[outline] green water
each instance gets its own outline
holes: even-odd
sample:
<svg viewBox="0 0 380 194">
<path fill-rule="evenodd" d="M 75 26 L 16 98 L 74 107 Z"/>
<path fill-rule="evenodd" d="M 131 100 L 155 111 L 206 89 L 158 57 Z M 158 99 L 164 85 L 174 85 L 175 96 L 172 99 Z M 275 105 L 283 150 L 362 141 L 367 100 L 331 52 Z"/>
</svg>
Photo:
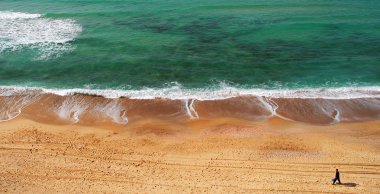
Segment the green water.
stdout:
<svg viewBox="0 0 380 194">
<path fill-rule="evenodd" d="M 380 1 L 376 0 L 275 0 L 241 0 L 237 1 L 213 0 L 149 0 L 145 1 L 117 0 L 80 0 L 76 1 L 58 0 L 0 0 L 0 11 L 8 11 L 44 14 L 43 18 L 58 19 L 72 19 L 82 26 L 82 31 L 79 36 L 69 43 L 76 48 L 59 56 L 46 59 L 37 59 L 38 52 L 33 48 L 24 48 L 16 51 L 6 50 L 0 53 L 0 85 L 37 86 L 55 88 L 80 88 L 84 87 L 120 89 L 124 88 L 164 87 L 175 82 L 187 88 L 207 88 L 222 82 L 231 85 L 248 88 L 284 88 L 360 86 L 380 86 Z"/>
</svg>

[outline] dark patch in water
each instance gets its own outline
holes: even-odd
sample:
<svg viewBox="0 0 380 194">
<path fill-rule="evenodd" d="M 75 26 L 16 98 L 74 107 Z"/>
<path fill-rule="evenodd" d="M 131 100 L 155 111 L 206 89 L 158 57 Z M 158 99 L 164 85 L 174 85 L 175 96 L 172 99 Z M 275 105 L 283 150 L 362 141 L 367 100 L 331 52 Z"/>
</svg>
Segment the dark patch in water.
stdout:
<svg viewBox="0 0 380 194">
<path fill-rule="evenodd" d="M 183 31 L 191 37 L 201 43 L 211 44 L 220 42 L 226 38 L 228 37 L 227 33 L 223 31 L 220 25 L 223 21 L 220 19 L 212 19 L 200 18 L 199 20 L 191 22 L 192 23 L 187 24 L 179 29 Z"/>
<path fill-rule="evenodd" d="M 123 26 L 127 27 L 131 29 L 138 30 L 149 30 L 160 33 L 168 31 L 174 28 L 175 26 L 176 25 L 165 22 L 162 22 L 161 20 L 153 18 L 147 17 L 140 17 L 125 21 L 114 21 L 113 24 L 119 26 Z"/>
</svg>

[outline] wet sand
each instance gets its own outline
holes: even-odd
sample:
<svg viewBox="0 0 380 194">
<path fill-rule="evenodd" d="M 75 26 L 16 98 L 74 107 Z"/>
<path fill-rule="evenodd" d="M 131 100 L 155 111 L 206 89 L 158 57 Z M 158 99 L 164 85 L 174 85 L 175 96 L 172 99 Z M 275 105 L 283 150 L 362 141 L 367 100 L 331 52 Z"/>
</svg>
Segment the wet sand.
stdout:
<svg viewBox="0 0 380 194">
<path fill-rule="evenodd" d="M 252 122 L 230 118 L 219 118 L 207 120 L 188 120 L 184 125 L 155 119 L 145 119 L 123 126 L 105 125 L 86 126 L 75 124 L 66 125 L 40 123 L 20 116 L 15 119 L 0 123 L 0 192 L 21 193 L 40 193 L 44 192 L 79 193 L 217 193 L 235 192 L 248 193 L 380 193 L 380 121 L 349 123 L 341 123 L 333 125 L 310 125 L 297 122 L 290 122 L 274 118 L 267 121 Z M 340 168 L 343 185 L 331 185 L 330 181 L 335 172 L 335 168 Z"/>
</svg>

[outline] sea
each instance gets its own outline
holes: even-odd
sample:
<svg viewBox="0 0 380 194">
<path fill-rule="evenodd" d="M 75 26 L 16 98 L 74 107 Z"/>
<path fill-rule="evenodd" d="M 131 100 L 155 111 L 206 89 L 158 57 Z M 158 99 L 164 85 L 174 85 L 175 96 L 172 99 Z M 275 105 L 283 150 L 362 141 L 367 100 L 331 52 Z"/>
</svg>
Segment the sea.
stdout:
<svg viewBox="0 0 380 194">
<path fill-rule="evenodd" d="M 380 0 L 238 0 L 234 1 L 220 0 L 90 0 L 69 1 L 65 0 L 0 0 L 0 120 L 7 121 L 20 115 L 37 120 L 47 119 L 71 123 L 113 122 L 124 125 L 142 118 L 156 118 L 177 121 L 208 118 L 229 117 L 251 120 L 265 120 L 273 117 L 315 124 L 333 124 L 339 122 L 353 122 L 380 119 Z"/>
</svg>

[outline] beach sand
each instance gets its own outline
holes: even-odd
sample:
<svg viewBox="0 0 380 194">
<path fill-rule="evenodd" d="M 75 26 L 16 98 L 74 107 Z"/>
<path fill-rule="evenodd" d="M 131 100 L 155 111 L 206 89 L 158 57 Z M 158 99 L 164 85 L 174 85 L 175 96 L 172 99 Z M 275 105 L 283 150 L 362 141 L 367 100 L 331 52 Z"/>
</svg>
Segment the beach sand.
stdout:
<svg viewBox="0 0 380 194">
<path fill-rule="evenodd" d="M 232 192 L 247 193 L 380 193 L 380 121 L 373 121 L 353 123 L 343 123 L 332 125 L 312 125 L 281 120 L 276 118 L 266 121 L 252 122 L 230 118 L 221 118 L 210 120 L 190 120 L 184 125 L 160 120 L 146 119 L 123 126 L 103 125 L 92 126 L 47 124 L 19 117 L 10 121 L 0 123 L 0 192 L 25 193 L 59 192 L 65 193 L 228 193 Z M 340 168 L 342 185 L 331 185 L 331 179 L 335 174 L 335 168 Z"/>
</svg>

